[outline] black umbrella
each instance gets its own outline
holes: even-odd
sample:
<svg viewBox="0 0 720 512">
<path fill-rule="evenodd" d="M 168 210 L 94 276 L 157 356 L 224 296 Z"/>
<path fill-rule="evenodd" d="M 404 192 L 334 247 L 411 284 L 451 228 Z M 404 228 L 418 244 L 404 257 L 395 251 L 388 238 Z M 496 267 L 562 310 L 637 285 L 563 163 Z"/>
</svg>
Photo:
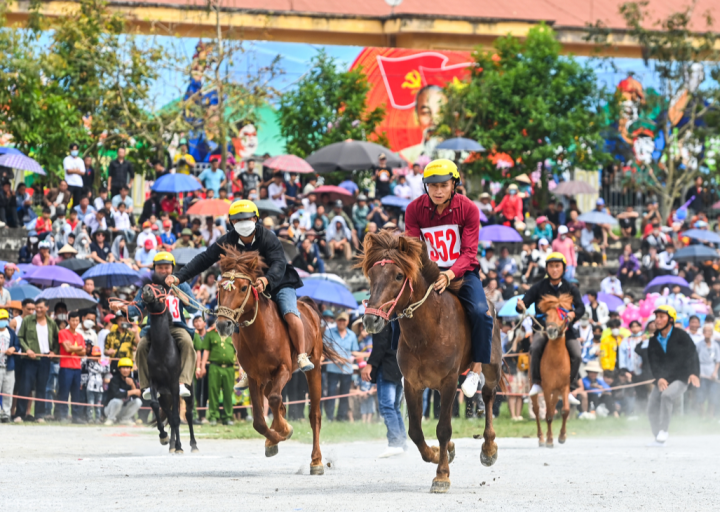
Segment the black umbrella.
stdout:
<svg viewBox="0 0 720 512">
<path fill-rule="evenodd" d="M 81 276 L 86 271 L 91 268 L 95 265 L 94 261 L 90 259 L 84 259 L 72 258 L 72 259 L 60 261 L 56 265 L 69 269 Z"/>
<path fill-rule="evenodd" d="M 311 154 L 306 160 L 318 173 L 328 173 L 337 170 L 351 171 L 369 169 L 377 165 L 379 155 L 385 154 L 388 166 L 397 168 L 404 167 L 405 163 L 399 155 L 380 145 L 370 142 L 350 140 L 329 145 Z"/>
<path fill-rule="evenodd" d="M 720 258 L 720 255 L 717 250 L 711 248 L 705 245 L 695 244 L 697 245 L 691 245 L 678 250 L 675 254 L 673 258 L 676 261 L 703 262 Z"/>
<path fill-rule="evenodd" d="M 254 201 L 260 213 L 272 216 L 279 215 L 283 213 L 281 209 L 277 206 L 269 199 L 262 199 Z"/>
</svg>

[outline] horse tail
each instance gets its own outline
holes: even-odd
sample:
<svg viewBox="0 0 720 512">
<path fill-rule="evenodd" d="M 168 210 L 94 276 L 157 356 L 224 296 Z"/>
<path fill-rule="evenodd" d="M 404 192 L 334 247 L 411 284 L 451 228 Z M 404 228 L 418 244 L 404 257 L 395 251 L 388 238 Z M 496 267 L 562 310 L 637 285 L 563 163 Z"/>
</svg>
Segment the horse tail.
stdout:
<svg viewBox="0 0 720 512">
<path fill-rule="evenodd" d="M 323 355 L 325 359 L 339 366 L 343 366 L 351 362 L 341 356 L 334 347 L 336 342 L 331 338 L 325 335 L 325 329 L 326 325 L 322 318 L 321 312 L 315 300 L 306 296 L 304 296 L 297 299 L 305 303 L 318 315 L 320 331 L 323 343 Z"/>
</svg>

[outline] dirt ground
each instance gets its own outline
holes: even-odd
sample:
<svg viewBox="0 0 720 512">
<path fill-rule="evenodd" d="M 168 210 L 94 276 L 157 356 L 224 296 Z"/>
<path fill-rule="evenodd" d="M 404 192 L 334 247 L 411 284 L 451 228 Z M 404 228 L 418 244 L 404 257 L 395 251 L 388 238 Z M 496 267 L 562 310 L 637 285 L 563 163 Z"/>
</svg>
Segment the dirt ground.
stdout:
<svg viewBox="0 0 720 512">
<path fill-rule="evenodd" d="M 435 469 L 422 461 L 413 444 L 404 455 L 388 459 L 376 458 L 384 450 L 384 442 L 350 442 L 323 446 L 324 461 L 330 464 L 324 476 L 309 476 L 310 445 L 294 442 L 282 443 L 277 457 L 266 459 L 261 440 L 213 440 L 198 438 L 200 453 L 190 454 L 184 430 L 185 455 L 169 455 L 151 429 L 135 427 L 78 427 L 2 425 L 0 433 L 0 510 L 42 510 L 102 511 L 109 510 L 176 511 L 186 510 L 309 511 L 359 511 L 476 510 L 680 510 L 705 511 L 720 509 L 719 464 L 720 436 L 672 437 L 665 448 L 647 448 L 649 437 L 575 438 L 552 449 L 538 448 L 536 439 L 500 438 L 498 464 L 488 469 L 479 464 L 480 440 L 457 439 L 457 456 L 451 467 L 452 487 L 447 495 L 428 494 Z"/>
</svg>

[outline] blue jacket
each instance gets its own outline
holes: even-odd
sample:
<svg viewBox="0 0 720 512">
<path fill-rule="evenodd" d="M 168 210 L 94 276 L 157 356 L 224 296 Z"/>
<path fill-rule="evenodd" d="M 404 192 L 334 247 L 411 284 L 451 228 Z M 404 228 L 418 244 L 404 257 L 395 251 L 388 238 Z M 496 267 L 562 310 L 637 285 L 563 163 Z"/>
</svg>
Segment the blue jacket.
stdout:
<svg viewBox="0 0 720 512">
<path fill-rule="evenodd" d="M 141 331 L 140 336 L 146 336 L 150 328 L 150 323 L 153 316 L 148 314 L 141 297 L 142 289 L 140 289 L 134 299 L 137 305 L 128 307 L 128 316 L 133 317 L 139 317 L 142 312 L 142 315 L 147 317 L 147 324 Z M 191 307 L 185 307 L 182 301 L 178 300 L 179 306 L 179 315 L 180 319 L 174 322 L 175 325 L 182 327 L 187 330 L 191 337 L 192 338 L 195 332 L 193 328 L 187 325 L 185 321 L 184 311 L 187 310 L 189 313 L 194 314 L 198 311 L 197 308 Z M 177 287 L 188 296 L 195 299 L 194 295 L 190 286 L 186 283 L 182 283 Z"/>
<path fill-rule="evenodd" d="M 19 339 L 14 330 L 8 327 L 6 328 L 10 334 L 10 347 L 15 347 L 15 353 L 19 354 L 22 350 Z M 12 355 L 7 357 L 6 366 L 7 371 L 15 371 L 15 361 L 18 356 Z"/>
</svg>

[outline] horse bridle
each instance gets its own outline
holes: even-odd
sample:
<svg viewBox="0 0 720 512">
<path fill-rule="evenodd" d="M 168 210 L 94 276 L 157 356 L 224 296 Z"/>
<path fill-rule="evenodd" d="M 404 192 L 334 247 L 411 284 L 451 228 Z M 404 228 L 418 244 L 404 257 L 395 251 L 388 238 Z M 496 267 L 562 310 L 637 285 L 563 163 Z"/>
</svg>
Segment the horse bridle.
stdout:
<svg viewBox="0 0 720 512">
<path fill-rule="evenodd" d="M 227 281 L 219 284 L 226 291 L 230 291 L 236 289 L 235 280 L 240 279 L 247 280 L 256 300 L 252 320 L 240 322 L 240 319 L 245 312 L 245 307 L 250 297 L 251 291 L 248 290 L 239 308 L 233 309 L 223 306 L 217 306 L 217 316 L 226 318 L 240 328 L 247 327 L 253 324 L 256 320 L 259 308 L 259 295 L 257 290 L 253 285 L 253 281 L 251 277 L 233 270 L 220 275 Z"/>
<path fill-rule="evenodd" d="M 421 300 L 408 306 L 404 311 L 392 319 L 390 317 L 406 287 L 409 283 L 411 297 L 414 291 L 412 283 L 407 276 L 398 294 L 394 299 L 383 304 L 378 308 L 367 308 L 368 299 L 363 301 L 363 306 L 365 306 L 365 314 L 370 314 L 378 316 L 389 322 L 405 318 L 412 318 L 414 311 L 424 303 L 433 289 L 432 285 L 428 286 L 426 293 Z M 383 259 L 374 263 L 373 267 L 379 265 L 384 266 L 387 264 L 396 264 L 393 260 L 387 259 Z M 387 313 L 383 310 L 389 305 L 391 305 Z"/>
</svg>

